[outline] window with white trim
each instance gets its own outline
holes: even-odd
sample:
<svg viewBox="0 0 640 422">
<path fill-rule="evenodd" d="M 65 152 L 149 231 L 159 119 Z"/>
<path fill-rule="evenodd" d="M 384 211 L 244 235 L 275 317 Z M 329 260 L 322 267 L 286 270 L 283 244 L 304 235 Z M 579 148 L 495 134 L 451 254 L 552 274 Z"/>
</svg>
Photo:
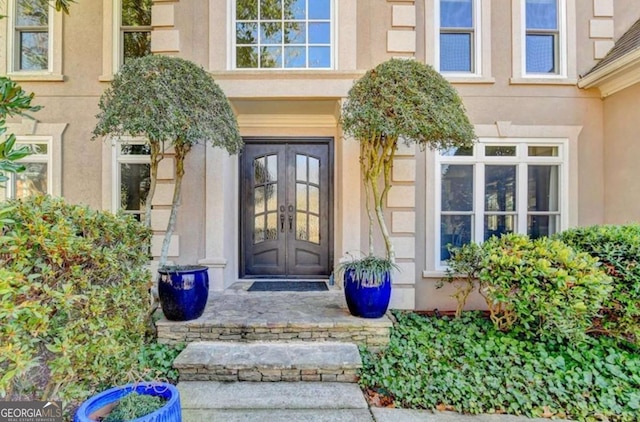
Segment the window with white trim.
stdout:
<svg viewBox="0 0 640 422">
<path fill-rule="evenodd" d="M 560 23 L 560 12 L 561 0 L 525 0 L 525 68 L 527 74 L 560 74 L 560 57 L 561 51 L 560 32 L 561 28 Z"/>
<path fill-rule="evenodd" d="M 112 195 L 112 207 L 114 212 L 119 211 L 136 216 L 139 221 L 143 220 L 145 206 L 150 185 L 150 146 L 141 140 L 124 140 L 122 141 L 115 141 L 115 149 L 114 147 L 115 158 L 113 161 L 115 168 L 112 173 L 115 179 L 112 184 L 113 188 Z"/>
<path fill-rule="evenodd" d="M 50 71 L 50 66 L 51 41 L 52 39 L 50 21 L 53 12 L 53 8 L 48 0 L 13 0 L 13 16 L 12 20 L 13 28 L 13 71 Z"/>
<path fill-rule="evenodd" d="M 120 2 L 116 2 L 118 6 L 117 13 L 117 23 L 119 28 L 118 53 L 118 68 L 129 60 L 136 58 L 142 57 L 151 53 L 151 14 L 152 0 L 121 0 Z"/>
<path fill-rule="evenodd" d="M 567 141 L 515 140 L 511 141 L 482 139 L 472 148 L 460 148 L 441 151 L 436 154 L 436 198 L 439 208 L 436 217 L 436 262 L 438 267 L 442 267 L 449 256 L 448 245 L 459 246 L 472 242 L 482 242 L 488 238 L 506 233 L 524 233 L 534 238 L 553 234 L 563 229 L 563 214 L 567 212 L 563 198 L 567 198 Z"/>
<path fill-rule="evenodd" d="M 4 187 L 0 187 L 0 200 L 4 200 L 8 198 L 21 199 L 40 194 L 54 194 L 53 189 L 53 175 L 51 137 L 18 137 L 15 146 L 17 148 L 28 147 L 32 154 L 18 161 L 25 167 L 24 171 L 16 174 L 6 173 L 9 178 Z"/>
<path fill-rule="evenodd" d="M 329 69 L 333 67 L 333 0 L 234 0 L 233 19 L 233 68 L 240 69 L 272 68 L 279 69 Z"/>
<path fill-rule="evenodd" d="M 439 70 L 444 73 L 448 72 L 459 73 L 475 73 L 479 66 L 480 40 L 476 33 L 479 26 L 479 17 L 480 13 L 479 0 L 439 0 Z"/>
</svg>

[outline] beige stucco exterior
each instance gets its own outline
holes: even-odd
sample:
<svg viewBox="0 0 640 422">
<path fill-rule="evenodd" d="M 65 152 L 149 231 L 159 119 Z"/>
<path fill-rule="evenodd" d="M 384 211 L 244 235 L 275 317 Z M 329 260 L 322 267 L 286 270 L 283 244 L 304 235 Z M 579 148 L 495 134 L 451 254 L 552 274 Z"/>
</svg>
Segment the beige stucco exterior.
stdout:
<svg viewBox="0 0 640 422">
<path fill-rule="evenodd" d="M 567 140 L 569 155 L 569 194 L 565 228 L 570 226 L 635 221 L 639 219 L 640 186 L 635 175 L 640 152 L 634 123 L 640 121 L 640 84 L 633 85 L 603 99 L 599 88 L 581 89 L 575 84 L 640 16 L 637 0 L 567 0 L 563 76 L 555 79 L 523 78 L 520 59 L 523 47 L 515 25 L 520 21 L 520 0 L 481 0 L 481 45 L 482 65 L 475 76 L 449 78 L 459 91 L 479 136 L 502 140 L 531 138 Z M 433 64 L 436 34 L 433 15 L 434 0 L 334 0 L 334 58 L 336 65 L 333 70 L 231 70 L 231 0 L 155 0 L 153 10 L 152 51 L 190 59 L 207 69 L 232 101 L 243 136 L 326 137 L 334 138 L 334 259 L 336 263 L 349 251 L 366 250 L 366 215 L 363 208 L 358 165 L 358 143 L 344 138 L 339 123 L 339 108 L 354 80 L 379 63 L 393 57 L 407 57 Z M 56 63 L 50 76 L 11 74 L 26 90 L 36 92 L 36 103 L 45 107 L 34 116 L 45 125 L 65 125 L 61 141 L 61 194 L 72 203 L 83 203 L 95 208 L 112 209 L 112 146 L 108 140 L 91 140 L 99 98 L 116 69 L 113 0 L 81 0 L 72 7 L 70 16 L 55 15 L 60 33 L 54 41 Z M 238 280 L 239 252 L 238 158 L 204 146 L 196 147 L 188 160 L 180 215 L 170 258 L 179 263 L 199 262 L 211 266 L 212 289 L 223 289 Z M 387 211 L 402 270 L 396 277 L 392 307 L 446 310 L 455 306 L 448 290 L 434 288 L 441 272 L 436 271 L 433 249 L 435 221 L 433 152 L 404 147 L 399 154 Z M 172 164 L 164 163 L 158 196 L 154 201 L 154 229 L 160 229 L 166 219 L 172 185 Z M 0 19 L 0 70 L 9 68 L 8 25 Z M 476 299 L 469 306 L 482 306 Z"/>
</svg>

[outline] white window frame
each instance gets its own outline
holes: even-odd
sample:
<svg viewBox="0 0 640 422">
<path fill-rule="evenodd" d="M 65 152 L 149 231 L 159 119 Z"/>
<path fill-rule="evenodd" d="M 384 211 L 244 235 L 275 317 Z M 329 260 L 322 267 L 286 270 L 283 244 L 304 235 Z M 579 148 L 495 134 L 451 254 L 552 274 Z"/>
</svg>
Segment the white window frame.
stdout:
<svg viewBox="0 0 640 422">
<path fill-rule="evenodd" d="M 63 12 L 56 12 L 53 6 L 53 2 L 49 2 L 48 43 L 48 68 L 41 70 L 18 70 L 17 65 L 18 45 L 16 37 L 15 19 L 16 13 L 16 0 L 7 0 L 4 2 L 0 2 L 0 13 L 9 17 L 0 20 L 0 33 L 6 33 L 6 49 L 0 49 L 0 72 L 5 74 L 15 81 L 63 81 L 64 77 L 62 73 Z"/>
<path fill-rule="evenodd" d="M 317 68 L 319 67 L 301 67 L 293 68 L 289 67 L 265 68 L 258 67 L 254 68 L 238 68 L 236 60 L 236 4 L 237 0 L 228 0 L 229 4 L 229 33 L 228 37 L 229 41 L 229 70 L 245 72 L 250 71 L 324 71 L 337 69 L 337 54 L 338 50 L 337 41 L 337 18 L 338 0 L 330 0 L 330 12 L 329 16 L 330 24 L 330 58 L 331 62 L 329 67 Z M 305 48 L 309 46 L 308 37 L 304 44 Z M 305 16 L 305 22 L 308 22 L 308 16 Z M 307 65 L 308 63 L 308 54 L 307 56 Z M 262 45 L 259 42 L 258 46 Z"/>
<path fill-rule="evenodd" d="M 33 144 L 47 144 L 47 153 L 43 154 L 33 154 L 18 160 L 18 163 L 26 164 L 29 163 L 47 163 L 47 192 L 44 193 L 54 196 L 61 196 L 60 169 L 61 171 L 60 154 L 60 144 L 54 142 L 54 136 L 46 136 L 38 135 L 30 136 L 18 135 L 16 139 L 15 147 L 18 148 L 22 146 Z M 15 193 L 13 189 L 15 175 L 10 173 L 6 173 L 5 175 L 10 179 L 5 184 L 5 194 L 7 198 L 15 198 Z"/>
<path fill-rule="evenodd" d="M 530 84 L 534 83 L 545 84 L 560 84 L 573 85 L 577 84 L 576 43 L 576 0 L 558 0 L 558 32 L 557 73 L 526 73 L 526 0 L 512 0 L 512 53 L 513 59 L 511 84 Z"/>
<path fill-rule="evenodd" d="M 124 163 L 133 164 L 151 164 L 150 155 L 127 155 L 121 153 L 121 145 L 143 145 L 147 144 L 144 138 L 136 137 L 124 137 L 120 138 L 111 138 L 112 152 L 111 160 L 112 164 L 111 203 L 111 212 L 116 213 L 121 210 L 120 192 L 121 180 L 121 169 L 120 164 Z M 138 212 L 124 211 L 131 214 L 138 214 L 143 215 L 145 210 L 142 209 Z"/>
<path fill-rule="evenodd" d="M 440 8 L 441 0 L 434 1 L 434 13 L 436 33 L 435 52 L 434 57 L 435 63 L 434 67 L 440 71 L 444 75 L 450 77 L 461 77 L 474 76 L 478 77 L 482 75 L 482 9 L 481 0 L 472 0 L 472 24 L 473 26 L 471 31 L 460 31 L 460 33 L 470 33 L 472 38 L 470 57 L 472 70 L 470 72 L 450 71 L 444 71 L 440 70 L 440 38 L 442 31 L 440 20 Z"/>
<path fill-rule="evenodd" d="M 486 165 L 516 165 L 516 181 L 516 232 L 526 234 L 529 211 L 527 202 L 528 182 L 527 170 L 529 165 L 558 165 L 558 202 L 559 226 L 557 232 L 567 229 L 569 225 L 568 201 L 569 195 L 569 139 L 515 138 L 511 139 L 491 138 L 480 138 L 474 147 L 473 156 L 442 156 L 439 152 L 435 152 L 434 179 L 435 200 L 434 243 L 433 257 L 436 271 L 443 271 L 447 268 L 446 263 L 440 260 L 441 231 L 440 227 L 442 212 L 441 207 L 442 183 L 441 164 L 460 164 L 473 165 L 473 210 L 468 213 L 472 215 L 472 242 L 481 243 L 484 239 L 484 228 L 485 206 L 484 169 Z M 516 156 L 501 157 L 485 156 L 484 146 L 512 146 L 516 146 Z M 558 156 L 528 156 L 528 146 L 558 148 Z"/>
<path fill-rule="evenodd" d="M 491 64 L 491 0 L 473 0 L 474 20 L 473 72 L 442 72 L 443 76 L 451 83 L 494 83 L 495 80 L 492 75 Z M 440 0 L 425 0 L 425 6 L 425 62 L 433 66 L 436 70 L 440 70 Z"/>
</svg>

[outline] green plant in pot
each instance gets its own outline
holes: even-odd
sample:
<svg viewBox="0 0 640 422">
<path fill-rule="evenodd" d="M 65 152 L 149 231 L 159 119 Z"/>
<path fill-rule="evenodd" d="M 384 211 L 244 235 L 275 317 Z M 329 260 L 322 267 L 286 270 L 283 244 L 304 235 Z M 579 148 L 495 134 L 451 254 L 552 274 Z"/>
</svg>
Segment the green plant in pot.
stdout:
<svg viewBox="0 0 640 422">
<path fill-rule="evenodd" d="M 166 266 L 170 242 L 175 228 L 178 208 L 181 202 L 182 183 L 185 172 L 185 159 L 195 144 L 205 144 L 226 149 L 230 154 L 238 153 L 243 146 L 234 113 L 226 96 L 208 73 L 193 63 L 180 58 L 152 55 L 133 60 L 124 65 L 100 99 L 98 121 L 93 133 L 95 137 L 109 135 L 115 137 L 143 137 L 150 148 L 150 185 L 145 204 L 144 221 L 150 226 L 152 199 L 155 193 L 159 162 L 163 159 L 165 148 L 172 147 L 175 161 L 175 183 L 170 215 L 163 241 L 159 263 L 160 278 L 158 288 L 164 313 L 167 318 L 175 320 L 187 320 L 199 317 L 204 309 L 208 287 L 207 267 L 198 266 Z"/>
<path fill-rule="evenodd" d="M 431 67 L 415 60 L 391 59 L 370 70 L 352 86 L 343 107 L 341 121 L 344 134 L 360 142 L 360 164 L 365 196 L 365 204 L 369 222 L 368 239 L 369 248 L 368 255 L 361 259 L 355 259 L 341 264 L 340 269 L 344 272 L 345 284 L 345 293 L 350 310 L 355 316 L 380 317 L 385 313 L 389 301 L 391 285 L 391 275 L 395 262 L 395 252 L 383 210 L 392 184 L 392 170 L 399 141 L 408 145 L 417 144 L 420 148 L 445 149 L 455 147 L 470 147 L 475 139 L 474 129 L 467 116 L 461 99 L 453 87 L 437 72 Z M 374 247 L 374 220 L 383 239 L 386 253 L 384 257 L 376 257 Z M 370 294 L 378 296 L 380 300 L 365 298 Z M 363 309 L 356 309 L 355 302 L 361 302 Z M 369 311 L 369 307 L 377 309 Z"/>
</svg>

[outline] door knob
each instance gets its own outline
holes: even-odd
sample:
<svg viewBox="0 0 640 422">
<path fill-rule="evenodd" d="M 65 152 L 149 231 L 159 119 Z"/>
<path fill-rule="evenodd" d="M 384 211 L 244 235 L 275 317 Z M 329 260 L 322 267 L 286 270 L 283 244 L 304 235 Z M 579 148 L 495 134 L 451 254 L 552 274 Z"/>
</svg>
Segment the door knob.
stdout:
<svg viewBox="0 0 640 422">
<path fill-rule="evenodd" d="M 280 208 L 280 218 L 281 232 L 284 232 L 285 214 L 284 216 L 285 209 L 284 205 L 281 205 Z"/>
</svg>

